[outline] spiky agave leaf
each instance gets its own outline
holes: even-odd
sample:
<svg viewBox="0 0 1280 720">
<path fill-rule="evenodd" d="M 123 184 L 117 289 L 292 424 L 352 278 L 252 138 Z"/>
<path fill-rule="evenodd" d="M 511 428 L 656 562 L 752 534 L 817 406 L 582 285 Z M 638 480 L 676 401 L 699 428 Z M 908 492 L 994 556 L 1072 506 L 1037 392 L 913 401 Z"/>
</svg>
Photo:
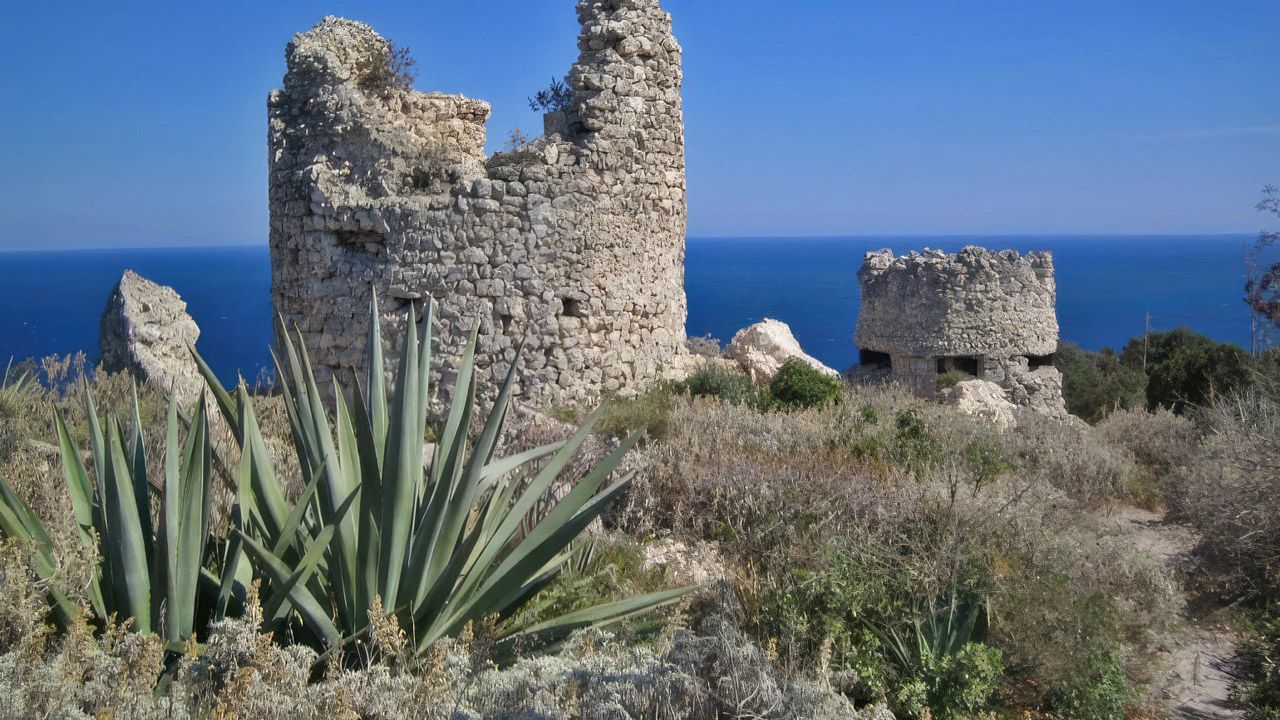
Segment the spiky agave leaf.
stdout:
<svg viewBox="0 0 1280 720">
<path fill-rule="evenodd" d="M 285 509 L 273 474 L 259 472 L 249 491 L 272 518 L 237 531 L 257 572 L 269 581 L 267 602 L 280 621 L 290 607 L 326 648 L 339 648 L 365 630 L 375 596 L 412 631 L 418 652 L 474 619 L 500 614 L 508 616 L 546 584 L 574 557 L 573 542 L 629 485 L 632 475 L 608 482 L 638 438 L 630 438 L 588 474 L 527 533 L 521 522 L 559 478 L 605 408 L 596 410 L 572 438 L 505 458 L 495 457 L 516 380 L 515 363 L 508 369 L 495 401 L 474 441 L 469 434 L 476 411 L 475 334 L 467 342 L 459 365 L 450 406 L 426 471 L 423 463 L 430 398 L 432 305 L 428 304 L 420 334 L 415 310 L 411 307 L 394 378 L 395 396 L 389 400 L 383 374 L 380 316 L 375 298 L 371 301 L 367 375 L 350 389 L 334 382 L 332 415 L 322 399 L 300 334 L 288 332 L 280 320 L 277 371 L 306 488 L 298 503 Z M 530 628 L 511 628 L 509 632 L 544 637 L 584 626 L 615 622 L 680 598 L 694 589 L 680 588 L 580 610 Z M 255 457 L 263 443 L 246 393 L 238 393 L 239 412 L 225 410 L 243 447 Z M 209 384 L 218 382 L 205 362 L 197 360 Z"/>
<path fill-rule="evenodd" d="M 116 416 L 100 417 L 86 385 L 83 395 L 88 423 L 90 466 L 85 464 L 61 413 L 55 408 L 54 419 L 66 484 L 83 542 L 97 542 L 102 557 L 89 589 L 91 607 L 98 618 L 133 619 L 135 630 L 158 632 L 168 647 L 175 647 L 196 632 L 198 595 L 204 581 L 212 577 L 214 589 L 225 584 L 229 596 L 236 583 L 208 571 L 202 563 L 209 548 L 212 475 L 211 450 L 204 400 L 199 401 L 184 442 L 178 431 L 179 412 L 171 398 L 165 431 L 163 482 L 149 484 L 144 434 L 136 389 L 132 393 L 131 422 L 128 432 Z M 7 487 L 0 482 L 0 534 L 35 543 L 39 549 L 36 571 L 46 580 L 55 572 L 52 543 L 41 521 Z M 57 612 L 68 617 L 77 610 L 61 596 L 50 596 Z M 152 526 L 151 503 L 153 494 L 158 500 L 158 526 Z M 235 564 L 226 564 L 233 575 Z"/>
</svg>

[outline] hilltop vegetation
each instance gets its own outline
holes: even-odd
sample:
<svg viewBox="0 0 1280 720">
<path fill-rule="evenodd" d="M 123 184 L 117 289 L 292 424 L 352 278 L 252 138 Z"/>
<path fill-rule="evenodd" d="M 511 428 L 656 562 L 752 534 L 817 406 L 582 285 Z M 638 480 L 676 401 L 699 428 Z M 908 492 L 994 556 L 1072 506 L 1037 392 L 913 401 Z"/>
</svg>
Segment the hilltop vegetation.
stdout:
<svg viewBox="0 0 1280 720">
<path fill-rule="evenodd" d="M 186 645 L 169 645 L 120 618 L 98 617 L 88 594 L 97 561 L 78 531 L 56 449 L 55 407 L 83 450 L 88 419 L 73 370 L 50 365 L 51 386 L 10 381 L 0 396 L 1 475 L 48 526 L 58 570 L 42 575 L 32 545 L 7 540 L 0 549 L 0 716 L 61 715 L 277 717 L 593 717 L 612 707 L 619 717 L 869 717 L 886 709 L 901 718 L 964 718 L 1027 712 L 1073 719 L 1161 714 L 1170 638 L 1181 632 L 1188 593 L 1204 603 L 1266 608 L 1278 598 L 1280 450 L 1275 387 L 1259 374 L 1231 394 L 1149 411 L 1135 382 L 1116 382 L 1132 402 L 1096 416 L 1094 427 L 1026 418 L 1008 433 L 888 386 L 828 386 L 796 367 L 762 390 L 726 370 L 707 370 L 634 399 L 614 402 L 569 467 L 577 479 L 635 431 L 648 433 L 623 464 L 638 472 L 633 484 L 575 550 L 566 568 L 516 610 L 475 621 L 415 650 L 422 629 L 369 609 L 366 633 L 352 652 L 323 656 L 296 610 L 272 619 L 280 577 L 262 576 L 224 618 L 201 624 Z M 1201 533 L 1197 571 L 1183 577 L 1136 547 L 1106 519 L 1109 509 L 1126 505 L 1160 506 Z M 503 640 L 513 628 L 692 583 L 699 593 L 608 628 L 579 630 L 561 644 Z M 254 397 L 264 445 L 290 502 L 305 492 L 307 474 L 298 465 L 285 397 Z M 1242 698 L 1262 718 L 1275 705 L 1274 624 L 1260 618 Z M 574 425 L 522 414 L 502 436 L 498 457 L 521 452 L 573 434 Z M 84 379 L 100 411 L 132 414 L 128 378 L 100 373 Z M 240 457 L 236 436 L 214 416 L 209 429 L 216 471 L 233 479 Z M 144 428 L 165 427 L 165 400 L 143 387 L 137 413 Z M 234 526 L 235 498 L 218 491 L 211 524 L 215 544 Z M 60 626 L 45 599 L 52 588 L 86 611 Z M 1126 362 L 1123 354 L 1094 362 L 1095 371 L 1114 376 Z M 162 457 L 163 433 L 145 435 L 151 457 Z M 1156 366 L 1175 366 L 1169 339 Z"/>
<path fill-rule="evenodd" d="M 1262 382 L 1280 381 L 1280 350 L 1271 349 L 1254 358 L 1237 345 L 1218 342 L 1184 327 L 1132 338 L 1119 353 L 1108 347 L 1094 354 L 1068 342 L 1061 343 L 1055 362 L 1064 377 L 1064 393 L 1071 413 L 1094 424 L 1114 411 L 1146 406 L 1152 412 L 1164 407 L 1181 415 L 1193 408 L 1206 405 L 1216 397 L 1235 395 Z"/>
</svg>

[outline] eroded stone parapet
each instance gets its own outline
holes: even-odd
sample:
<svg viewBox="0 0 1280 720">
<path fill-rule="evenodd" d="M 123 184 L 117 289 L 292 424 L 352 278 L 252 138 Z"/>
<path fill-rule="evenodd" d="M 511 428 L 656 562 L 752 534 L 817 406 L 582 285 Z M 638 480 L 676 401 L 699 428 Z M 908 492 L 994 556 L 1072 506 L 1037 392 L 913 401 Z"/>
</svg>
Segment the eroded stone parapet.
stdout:
<svg viewBox="0 0 1280 720">
<path fill-rule="evenodd" d="M 525 341 L 519 392 L 533 404 L 586 403 L 608 393 L 634 391 L 656 379 L 678 375 L 685 364 L 683 265 L 686 210 L 681 86 L 681 52 L 658 0 L 584 0 L 578 3 L 580 57 L 567 77 L 573 94 L 568 109 L 547 114 L 548 134 L 520 148 L 486 157 L 484 150 L 488 104 L 463 97 L 419 92 L 385 81 L 376 61 L 387 56 L 388 42 L 363 23 L 328 17 L 289 43 L 284 88 L 270 95 L 270 205 L 274 303 L 287 322 L 297 322 L 321 374 L 364 364 L 369 292 L 378 292 L 391 339 L 409 304 L 438 303 L 435 331 L 446 377 L 465 337 L 478 326 L 478 374 L 485 387 L 516 358 L 516 346 Z"/>
<path fill-rule="evenodd" d="M 1055 353 L 1059 330 L 1055 312 L 1056 292 L 1051 254 L 1037 251 L 1023 256 L 1011 250 L 994 253 L 972 245 L 952 255 L 933 250 L 896 257 L 888 249 L 869 253 L 858 275 L 863 292 L 856 341 L 859 347 L 916 356 L 989 355 L 993 356 L 1046 355 Z"/>
</svg>

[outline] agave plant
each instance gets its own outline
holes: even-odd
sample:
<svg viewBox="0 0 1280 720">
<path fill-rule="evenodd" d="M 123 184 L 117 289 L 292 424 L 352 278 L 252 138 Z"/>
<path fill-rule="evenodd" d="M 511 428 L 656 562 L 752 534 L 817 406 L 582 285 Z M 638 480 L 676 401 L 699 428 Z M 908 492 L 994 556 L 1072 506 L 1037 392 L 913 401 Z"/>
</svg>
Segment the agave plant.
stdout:
<svg viewBox="0 0 1280 720">
<path fill-rule="evenodd" d="M 969 643 L 981 641 L 985 631 L 985 605 L 980 597 L 953 592 L 949 601 L 940 608 L 928 607 L 918 614 L 903 632 L 890 625 L 872 627 L 886 653 L 890 663 L 903 677 L 917 677 L 931 668 L 938 667 L 943 658 L 960 653 Z"/>
<path fill-rule="evenodd" d="M 245 512 L 235 527 L 235 539 L 264 581 L 264 619 L 276 627 L 296 618 L 327 648 L 338 648 L 364 632 L 376 602 L 410 631 L 416 654 L 477 618 L 507 617 L 549 583 L 575 555 L 573 543 L 629 484 L 633 474 L 609 481 L 619 463 L 638 438 L 630 438 L 591 470 L 530 529 L 521 523 L 556 482 L 604 409 L 597 410 L 571 439 L 503 458 L 494 457 L 512 397 L 516 368 L 513 362 L 477 437 L 468 436 L 476 411 L 475 336 L 473 332 L 462 357 L 447 416 L 425 465 L 430 397 L 431 305 L 419 337 L 417 316 L 411 307 L 391 400 L 385 383 L 380 316 L 375 298 L 371 303 L 367 378 L 348 389 L 333 380 L 333 416 L 328 411 L 300 335 L 292 338 L 281 321 L 278 333 L 283 358 L 276 356 L 276 365 L 305 487 L 297 502 L 290 504 L 270 462 L 248 392 L 242 382 L 233 395 L 221 389 L 208 365 L 192 350 L 225 419 L 236 430 L 245 460 Z M 577 611 L 537 625 L 505 629 L 510 634 L 553 634 L 616 621 L 678 599 L 693 588 L 678 588 Z"/>
<path fill-rule="evenodd" d="M 195 408 L 184 443 L 179 434 L 179 410 L 171 398 L 166 427 L 162 482 L 158 488 L 148 484 L 148 465 L 136 386 L 133 390 L 132 425 L 129 434 L 115 414 L 100 418 L 87 386 L 84 391 L 92 476 L 60 412 L 55 409 L 55 428 L 61 453 L 64 476 L 82 540 L 100 548 L 101 557 L 88 589 L 90 606 L 98 618 L 131 619 L 139 632 L 155 632 L 173 647 L 179 645 L 197 630 L 198 591 L 202 581 L 227 587 L 226 594 L 211 606 L 224 613 L 232 584 L 219 581 L 204 565 L 210 542 L 211 480 L 211 451 L 204 400 Z M 42 579 L 51 580 L 57 571 L 53 545 L 45 525 L 18 496 L 0 479 L 0 533 L 36 545 L 36 571 Z M 51 592 L 50 598 L 57 615 L 65 621 L 79 609 L 60 593 Z M 158 501 L 157 523 L 153 523 L 151 500 L 154 494 Z M 225 563 L 227 570 L 234 573 L 234 564 Z"/>
</svg>

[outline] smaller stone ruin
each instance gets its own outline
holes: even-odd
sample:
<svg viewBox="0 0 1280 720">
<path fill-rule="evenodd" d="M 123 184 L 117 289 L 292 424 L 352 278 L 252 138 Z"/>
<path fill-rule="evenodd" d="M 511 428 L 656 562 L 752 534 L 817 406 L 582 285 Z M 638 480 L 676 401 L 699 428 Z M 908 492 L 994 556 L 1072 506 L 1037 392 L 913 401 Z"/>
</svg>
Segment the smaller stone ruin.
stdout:
<svg viewBox="0 0 1280 720">
<path fill-rule="evenodd" d="M 942 385 L 977 379 L 1000 385 L 1014 405 L 1059 418 L 1066 415 L 1061 375 L 1053 363 L 1059 332 L 1055 309 L 1056 291 L 1052 254 L 1034 251 L 1023 256 L 1012 250 L 994 252 L 970 245 L 954 255 L 932 250 L 897 257 L 888 249 L 867 253 L 859 273 L 862 301 L 855 338 L 862 366 L 880 366 L 918 395 L 934 398 Z"/>
</svg>

